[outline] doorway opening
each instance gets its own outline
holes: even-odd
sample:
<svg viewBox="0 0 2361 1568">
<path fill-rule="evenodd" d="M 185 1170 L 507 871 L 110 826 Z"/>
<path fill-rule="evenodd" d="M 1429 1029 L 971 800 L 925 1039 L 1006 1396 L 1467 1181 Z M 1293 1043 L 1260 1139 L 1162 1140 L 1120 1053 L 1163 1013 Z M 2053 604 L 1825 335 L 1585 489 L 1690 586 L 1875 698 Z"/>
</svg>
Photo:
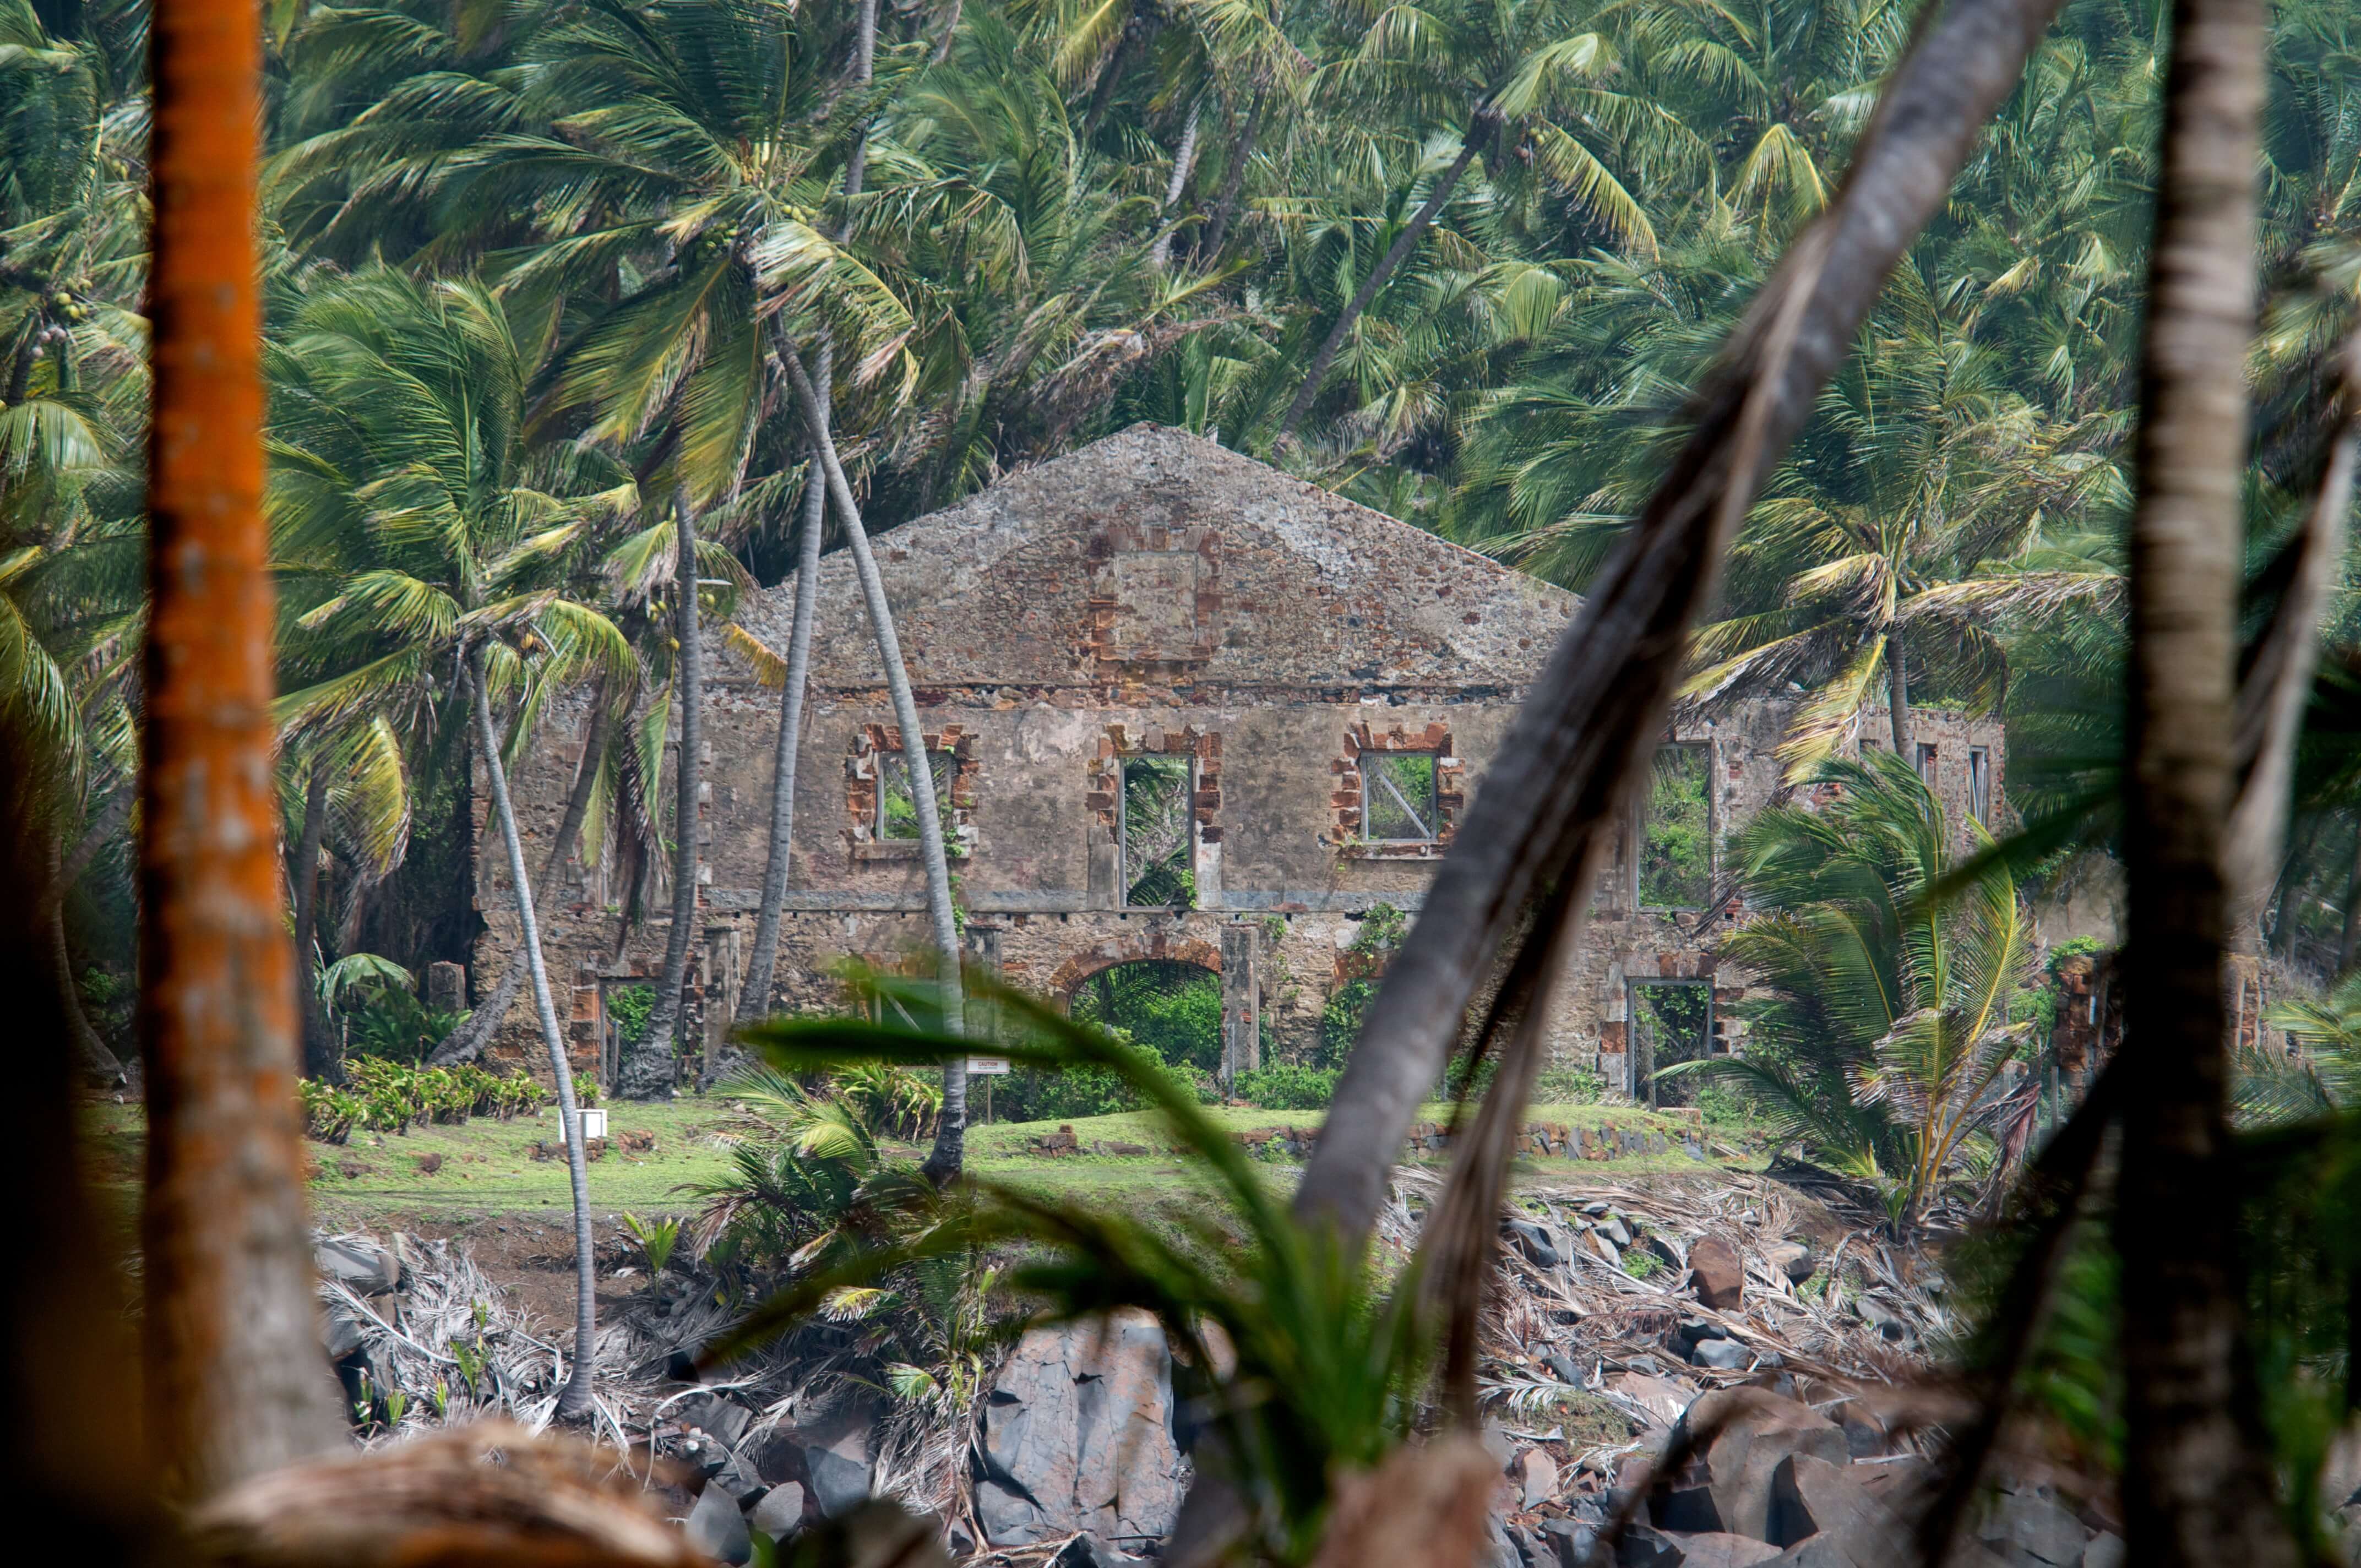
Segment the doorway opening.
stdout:
<svg viewBox="0 0 2361 1568">
<path fill-rule="evenodd" d="M 600 982 L 598 1030 L 598 1078 L 600 1088 L 610 1090 L 616 1081 L 622 1054 L 643 1039 L 654 1006 L 655 986 L 644 981 Z"/>
<path fill-rule="evenodd" d="M 1657 1076 L 1667 1067 L 1708 1057 L 1712 1044 L 1712 993 L 1710 982 L 1699 981 L 1649 981 L 1631 983 L 1631 1092 L 1634 1100 L 1652 1107 L 1692 1105 L 1703 1082 L 1693 1074 L 1684 1073 L 1666 1078 Z"/>
</svg>

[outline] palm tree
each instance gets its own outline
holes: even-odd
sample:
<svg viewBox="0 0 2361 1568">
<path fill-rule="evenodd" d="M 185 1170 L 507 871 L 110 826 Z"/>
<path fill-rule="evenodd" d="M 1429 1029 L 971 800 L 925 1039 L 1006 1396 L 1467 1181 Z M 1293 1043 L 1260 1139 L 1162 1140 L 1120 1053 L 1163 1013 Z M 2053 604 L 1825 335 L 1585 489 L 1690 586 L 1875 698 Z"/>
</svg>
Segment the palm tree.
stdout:
<svg viewBox="0 0 2361 1568">
<path fill-rule="evenodd" d="M 145 694 L 140 1023 L 148 1088 L 147 1179 L 141 1228 L 146 1432 L 175 1497 L 194 1501 L 342 1441 L 331 1385 L 317 1360 L 288 1350 L 313 1343 L 313 1269 L 302 1194 L 295 974 L 280 913 L 270 725 L 272 607 L 262 502 L 263 392 L 252 183 L 260 85 L 260 39 L 249 7 L 210 0 L 178 0 L 154 16 L 155 236 L 150 294 L 156 316 L 150 614 Z"/>
<path fill-rule="evenodd" d="M 631 480 L 596 453 L 572 446 L 535 455 L 524 445 L 526 362 L 500 302 L 472 283 L 420 284 L 382 269 L 324 285 L 291 302 L 288 323 L 273 351 L 274 507 L 281 566 L 295 613 L 287 642 L 288 663 L 312 678 L 280 700 L 280 722 L 298 733 L 335 728 L 366 712 L 409 727 L 472 719 L 509 861 L 509 882 L 547 1056 L 566 1121 L 577 1250 L 577 1357 L 558 1408 L 569 1419 L 588 1409 L 595 1350 L 594 1252 L 569 1065 L 540 961 L 539 931 L 500 752 L 525 742 L 532 708 L 504 742 L 493 726 L 490 704 L 496 687 L 539 694 L 587 673 L 623 684 L 637 672 L 627 641 L 603 613 L 568 594 L 594 563 L 602 528 L 635 504 Z M 454 685 L 465 690 L 468 713 L 448 711 Z"/>
<path fill-rule="evenodd" d="M 1275 442 L 1293 436 L 1361 314 L 1433 225 L 1477 155 L 1530 158 L 1558 185 L 1576 195 L 1624 247 L 1644 253 L 1655 247 L 1655 233 L 1642 205 L 1599 156 L 1559 122 L 1585 110 L 1595 118 L 1620 118 L 1598 82 L 1614 69 L 1615 53 L 1604 34 L 1577 28 L 1573 8 L 1558 0 L 1518 0 L 1507 5 L 1462 5 L 1440 13 L 1408 4 L 1352 7 L 1368 19 L 1357 49 L 1322 70 L 1322 85 L 1347 105 L 1408 114 L 1414 145 L 1425 146 L 1427 126 L 1447 125 L 1456 148 L 1428 187 L 1426 195 L 1337 313 L 1278 426 Z"/>
<path fill-rule="evenodd" d="M 1894 1224 L 1915 1229 L 1979 1132 L 1989 1133 L 2002 1111 L 2005 1071 L 2032 1030 L 2010 1011 L 2033 974 L 2033 922 L 2004 863 L 1987 867 L 1949 900 L 1930 896 L 1951 868 L 1950 829 L 1940 805 L 1905 758 L 1880 751 L 1862 762 L 1827 761 L 1809 781 L 1838 786 L 1839 799 L 1817 809 L 1775 804 L 1749 822 L 1733 849 L 1752 917 L 1729 936 L 1721 955 L 1752 972 L 1763 993 L 1742 1054 L 1675 1064 L 1665 1074 L 1700 1074 L 1742 1084 L 1782 1137 L 1805 1141 L 1838 1168 L 1879 1189 Z"/>
</svg>

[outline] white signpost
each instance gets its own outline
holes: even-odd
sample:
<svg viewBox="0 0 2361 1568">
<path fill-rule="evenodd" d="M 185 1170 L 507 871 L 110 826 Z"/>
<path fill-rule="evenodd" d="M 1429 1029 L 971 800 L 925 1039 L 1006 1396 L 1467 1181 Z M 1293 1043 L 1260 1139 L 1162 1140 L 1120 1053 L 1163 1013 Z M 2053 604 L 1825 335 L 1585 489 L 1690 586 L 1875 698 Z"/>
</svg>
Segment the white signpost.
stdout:
<svg viewBox="0 0 2361 1568">
<path fill-rule="evenodd" d="M 967 1057 L 965 1069 L 970 1077 L 985 1077 L 984 1092 L 984 1122 L 989 1123 L 991 1119 L 991 1076 L 1006 1075 L 1010 1069 L 1008 1059 L 1004 1057 Z"/>
</svg>

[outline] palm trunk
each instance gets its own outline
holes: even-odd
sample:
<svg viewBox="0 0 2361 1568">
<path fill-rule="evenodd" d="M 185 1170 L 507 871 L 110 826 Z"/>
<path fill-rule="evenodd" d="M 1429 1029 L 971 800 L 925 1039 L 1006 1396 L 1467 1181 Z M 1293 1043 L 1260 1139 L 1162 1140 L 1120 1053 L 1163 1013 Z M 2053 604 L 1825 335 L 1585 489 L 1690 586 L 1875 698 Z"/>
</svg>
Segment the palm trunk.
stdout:
<svg viewBox="0 0 2361 1568">
<path fill-rule="evenodd" d="M 1268 81 L 1258 74 L 1246 115 L 1231 148 L 1222 187 L 1208 225 L 1201 254 L 1209 262 L 1220 256 L 1241 200 L 1244 183 L 1268 97 Z"/>
<path fill-rule="evenodd" d="M 751 1023 L 767 1014 L 771 1006 L 784 902 L 791 870 L 794 797 L 799 761 L 800 735 L 817 605 L 818 582 L 826 500 L 825 477 L 815 448 L 805 496 L 801 546 L 780 725 L 775 745 L 771 840 L 761 907 L 738 1013 L 739 1022 Z"/>
<path fill-rule="evenodd" d="M 1534 684 L 1427 894 L 1418 920 L 1389 966 L 1296 1195 L 1296 1211 L 1352 1240 L 1366 1236 L 1416 1107 L 1440 1076 L 1471 998 L 1516 930 L 1533 891 L 1578 866 L 1595 840 L 1622 821 L 1627 775 L 1651 753 L 1671 700 L 1690 625 L 1713 591 L 1721 554 L 1741 514 L 1809 411 L 1828 377 L 1855 349 L 1855 335 L 1892 268 L 1948 194 L 1951 179 L 2057 10 L 2057 0 L 1958 0 L 1934 19 L 1887 82 L 1839 196 L 1794 247 L 1732 338 L 1727 357 L 1696 403 L 1694 431 L 1626 543 L 1601 573 Z"/>
<path fill-rule="evenodd" d="M 1484 123 L 1480 115 L 1470 128 L 1458 156 L 1444 173 L 1416 213 L 1356 291 L 1329 332 L 1281 422 L 1273 444 L 1289 439 L 1301 422 L 1353 325 L 1429 228 L 1464 175 L 1476 153 Z"/>
<path fill-rule="evenodd" d="M 694 516 L 686 483 L 679 482 L 675 496 L 676 543 L 675 693 L 680 712 L 679 740 L 675 773 L 675 843 L 671 929 L 654 1004 L 643 1037 L 628 1052 L 618 1069 L 617 1093 L 633 1099 L 669 1097 L 675 1076 L 676 1038 L 686 1015 L 683 994 L 697 913 L 702 730 L 702 670 Z"/>
<path fill-rule="evenodd" d="M 963 1032 L 963 1002 L 957 916 L 951 900 L 946 856 L 933 788 L 931 766 L 891 611 L 859 511 L 840 463 L 823 402 L 792 345 L 785 345 L 780 354 L 814 435 L 829 489 L 843 526 L 872 622 L 902 742 L 917 819 L 930 921 L 943 987 L 943 1028 L 953 1035 Z M 957 1177 L 962 1169 L 966 1103 L 965 1061 L 954 1058 L 943 1067 L 943 1104 L 934 1145 L 923 1171 L 939 1187 Z"/>
<path fill-rule="evenodd" d="M 835 236 L 839 245 L 848 241 L 852 225 L 851 201 L 863 190 L 870 123 L 864 119 L 849 151 L 842 190 L 847 207 Z M 876 28 L 877 0 L 862 0 L 858 16 L 852 79 L 857 87 L 864 92 L 873 80 Z"/>
<path fill-rule="evenodd" d="M 319 879 L 318 861 L 325 830 L 328 777 L 324 760 L 315 756 L 310 761 L 303 815 L 290 878 L 292 887 L 298 994 L 302 1021 L 304 1073 L 309 1077 L 329 1082 L 341 1080 L 341 1060 L 313 970 L 317 939 Z"/>
<path fill-rule="evenodd" d="M 1204 99 L 1202 93 L 1191 104 L 1174 157 L 1173 166 L 1159 212 L 1159 217 L 1170 211 L 1180 201 L 1195 163 L 1201 118 Z M 1158 236 L 1151 251 L 1151 264 L 1160 270 L 1169 265 L 1173 232 L 1169 226 Z"/>
<path fill-rule="evenodd" d="M 2276 1498 L 2270 1443 L 2260 1420 L 2232 1247 L 2188 1245 L 2189 1236 L 2235 1234 L 2235 1191 L 2226 1171 L 2225 850 L 2235 777 L 2233 740 L 2246 409 L 2245 371 L 2255 320 L 2256 167 L 2264 88 L 2265 11 L 2259 0 L 2179 0 L 2173 10 L 2157 234 L 2153 249 L 2136 469 L 2141 484 L 2128 538 L 2131 638 L 2124 845 L 2128 872 L 2125 1032 L 2141 1052 L 2141 1069 L 2127 1084 L 2113 1238 L 2121 1259 L 2125 1424 L 2123 1509 L 2131 1560 L 2172 1568 L 2235 1563 L 2245 1568 L 2290 1568 L 2299 1560 Z"/>
<path fill-rule="evenodd" d="M 92 1074 L 106 1084 L 119 1084 L 126 1080 L 123 1065 L 99 1036 L 83 1011 L 71 964 L 61 906 L 53 904 L 48 914 L 46 956 L 72 1043 Z"/>
<path fill-rule="evenodd" d="M 576 777 L 537 886 L 537 899 L 560 883 L 566 865 L 571 857 L 595 786 L 612 719 L 606 684 L 603 679 L 595 690 Z M 468 1061 L 482 1052 L 528 981 L 530 965 L 524 954 L 512 954 L 492 993 L 434 1048 L 427 1060 L 431 1067 Z"/>
<path fill-rule="evenodd" d="M 1892 738 L 1895 757 L 1915 768 L 1916 761 L 1910 751 L 1909 703 L 1907 678 L 1901 634 L 1898 629 L 1889 628 L 1886 636 L 1886 654 L 1889 676 L 1889 715 Z"/>
<path fill-rule="evenodd" d="M 261 54 L 253 5 L 226 0 L 174 0 L 153 13 L 152 430 L 149 451 L 149 624 L 145 658 L 140 1021 L 147 1083 L 146 1191 L 141 1223 L 146 1448 L 164 1465 L 167 1495 L 190 1503 L 345 1441 L 337 1398 L 319 1355 L 296 1079 L 300 1058 L 291 946 L 281 920 L 272 717 L 274 609 L 261 501 L 263 420 L 256 192 Z"/>
<path fill-rule="evenodd" d="M 567 1156 L 577 1251 L 576 1358 L 555 1409 L 559 1419 L 575 1420 L 590 1410 L 596 1356 L 595 1261 L 583 1142 L 569 1063 L 544 965 L 535 905 L 492 718 L 480 643 L 469 654 L 471 696 L 478 738 L 511 880 L 523 953 L 557 1095 Z"/>
</svg>

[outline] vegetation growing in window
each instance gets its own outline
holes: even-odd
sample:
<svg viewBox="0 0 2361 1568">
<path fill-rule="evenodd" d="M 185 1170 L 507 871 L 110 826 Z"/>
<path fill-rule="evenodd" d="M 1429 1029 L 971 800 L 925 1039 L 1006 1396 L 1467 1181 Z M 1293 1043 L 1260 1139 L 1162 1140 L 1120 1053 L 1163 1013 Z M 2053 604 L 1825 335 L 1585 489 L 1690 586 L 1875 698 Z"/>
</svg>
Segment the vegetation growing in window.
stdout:
<svg viewBox="0 0 2361 1568">
<path fill-rule="evenodd" d="M 1120 826 L 1126 906 L 1189 908 L 1195 907 L 1194 826 L 1191 795 L 1192 771 L 1189 759 L 1139 756 L 1123 759 Z"/>
<path fill-rule="evenodd" d="M 1363 838 L 1371 842 L 1432 842 L 1440 833 L 1438 760 L 1433 753 L 1366 752 L 1360 757 L 1363 810 Z"/>
<path fill-rule="evenodd" d="M 915 794 L 911 786 L 907 756 L 898 750 L 878 752 L 879 804 L 876 831 L 880 839 L 917 841 L 920 837 Z M 949 749 L 931 751 L 928 760 L 942 838 L 947 854 L 961 854 L 952 803 L 952 785 L 957 771 L 957 754 Z"/>
<path fill-rule="evenodd" d="M 1709 751 L 1701 746 L 1670 745 L 1657 750 L 1644 801 L 1637 875 L 1639 903 L 1644 907 L 1683 909 L 1701 908 L 1711 896 L 1712 861 Z"/>
</svg>

